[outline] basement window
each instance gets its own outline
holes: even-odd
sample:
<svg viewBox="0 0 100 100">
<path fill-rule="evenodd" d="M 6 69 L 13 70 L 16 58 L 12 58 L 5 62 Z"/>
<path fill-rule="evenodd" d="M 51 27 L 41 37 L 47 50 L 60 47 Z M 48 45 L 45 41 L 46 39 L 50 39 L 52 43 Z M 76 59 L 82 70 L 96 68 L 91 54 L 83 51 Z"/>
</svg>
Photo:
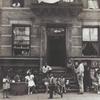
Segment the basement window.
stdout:
<svg viewBox="0 0 100 100">
<path fill-rule="evenodd" d="M 82 54 L 85 56 L 95 56 L 99 54 L 99 46 L 98 33 L 98 28 L 94 28 L 93 27 L 89 28 L 83 28 L 82 33 L 82 46 L 83 46 L 82 50 Z"/>
<path fill-rule="evenodd" d="M 24 5 L 24 0 L 12 0 L 12 7 L 23 7 Z"/>
<path fill-rule="evenodd" d="M 30 54 L 30 26 L 18 25 L 14 25 L 12 26 L 13 38 L 13 55 L 16 56 L 29 56 Z"/>
</svg>

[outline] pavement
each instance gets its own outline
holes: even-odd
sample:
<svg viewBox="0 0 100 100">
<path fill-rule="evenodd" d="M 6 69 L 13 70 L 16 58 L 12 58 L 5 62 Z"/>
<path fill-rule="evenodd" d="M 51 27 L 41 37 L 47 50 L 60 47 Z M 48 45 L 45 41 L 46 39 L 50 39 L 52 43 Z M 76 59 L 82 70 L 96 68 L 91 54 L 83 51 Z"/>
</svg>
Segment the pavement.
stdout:
<svg viewBox="0 0 100 100">
<path fill-rule="evenodd" d="M 100 94 L 92 93 L 76 94 L 78 93 L 66 93 L 68 94 L 64 94 L 62 99 L 60 96 L 61 95 L 54 95 L 54 98 L 52 99 L 51 100 L 100 100 Z M 2 98 L 2 94 L 0 92 L 0 100 L 49 100 L 51 99 L 48 99 L 49 95 L 45 93 L 43 94 L 35 94 L 29 95 L 15 96 L 9 96 L 9 98 L 5 99 Z"/>
</svg>

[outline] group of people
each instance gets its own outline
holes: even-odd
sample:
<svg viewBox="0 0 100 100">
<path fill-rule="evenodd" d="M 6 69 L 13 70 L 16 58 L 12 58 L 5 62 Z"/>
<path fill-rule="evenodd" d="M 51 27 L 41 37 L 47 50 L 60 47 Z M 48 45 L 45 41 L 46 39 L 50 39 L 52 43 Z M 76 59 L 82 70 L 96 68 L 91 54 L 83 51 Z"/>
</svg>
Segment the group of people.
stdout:
<svg viewBox="0 0 100 100">
<path fill-rule="evenodd" d="M 54 93 L 55 94 L 59 94 L 62 98 L 63 97 L 63 93 L 66 93 L 66 90 L 69 86 L 69 81 L 71 80 L 67 80 L 66 77 L 65 75 L 65 77 L 61 75 L 62 76 L 57 76 L 52 73 L 52 69 L 53 71 L 52 67 L 46 64 L 42 67 L 43 79 L 43 81 L 45 86 L 46 92 L 49 93 L 49 98 L 53 98 Z M 84 68 L 88 68 L 87 65 L 88 64 L 84 61 L 75 61 L 73 64 L 70 60 L 68 68 L 71 68 L 71 66 L 76 76 L 76 80 L 78 84 L 79 88 L 79 93 L 82 94 L 84 93 L 85 86 L 84 82 L 84 78 L 88 78 L 88 75 L 84 77 L 86 69 Z M 34 78 L 35 78 L 34 73 L 33 75 L 30 69 L 26 72 L 26 76 L 24 77 L 25 79 L 25 83 L 27 83 L 28 89 L 28 95 L 30 94 L 34 94 L 32 93 L 35 92 L 36 88 L 36 84 Z M 13 82 L 20 82 L 20 78 L 18 74 L 14 77 L 14 81 L 11 81 L 8 75 L 6 75 L 3 79 L 3 98 L 8 98 L 8 92 L 10 88 L 10 83 Z M 95 85 L 93 86 L 95 87 L 97 92 L 100 93 L 100 67 L 98 67 L 95 71 L 95 82 L 91 85 Z M 90 73 L 90 69 L 87 73 L 89 74 Z M 91 79 L 93 79 L 92 77 Z"/>
<path fill-rule="evenodd" d="M 100 93 L 100 66 L 97 67 L 99 68 L 93 69 L 89 69 L 89 68 L 86 61 L 81 61 L 77 62 L 77 60 L 74 65 L 74 70 L 76 74 L 78 84 L 79 88 L 79 93 L 82 94 L 85 92 L 83 91 L 88 91 L 86 90 L 91 88 L 91 90 L 94 84 L 94 88 L 99 95 Z M 94 70 L 94 74 L 91 73 L 91 70 Z"/>
<path fill-rule="evenodd" d="M 49 89 L 49 95 L 50 93 L 49 98 L 53 98 L 53 94 L 56 94 L 54 93 L 61 95 L 62 98 L 63 96 L 64 91 L 66 94 L 66 90 L 68 86 L 69 82 L 69 80 L 66 80 L 66 78 L 62 76 L 58 77 L 56 75 L 56 77 L 52 74 L 51 73 L 49 77 L 45 77 L 45 82 L 44 83 L 46 87 L 46 89 L 47 93 Z M 74 70 L 76 74 L 77 79 L 76 77 L 78 83 L 79 89 L 79 93 L 82 94 L 84 93 L 84 81 L 83 83 L 84 75 L 84 69 L 85 63 L 81 62 L 75 62 L 74 66 Z M 48 70 L 45 74 L 47 76 L 48 75 L 47 72 L 48 74 Z M 73 64 L 70 65 L 73 66 Z"/>
<path fill-rule="evenodd" d="M 3 82 L 3 98 L 8 98 L 9 91 L 11 86 L 10 87 L 11 83 L 21 82 L 20 77 L 17 73 L 12 81 L 9 76 L 10 75 L 5 75 L 2 82 Z M 28 96 L 30 94 L 34 94 L 32 93 L 36 91 L 35 90 L 36 85 L 34 79 L 34 75 L 32 74 L 30 69 L 26 72 L 26 76 L 24 77 L 25 79 L 25 83 L 27 84 L 28 90 L 27 89 L 28 92 Z"/>
<path fill-rule="evenodd" d="M 53 73 L 52 75 L 51 73 L 49 80 L 49 98 L 53 98 L 53 94 L 58 94 L 62 97 L 61 98 L 63 97 L 63 92 L 65 91 L 63 91 L 65 88 L 65 78 L 62 77 L 64 76 L 58 77 L 54 77 Z"/>
<path fill-rule="evenodd" d="M 49 98 L 52 99 L 54 94 L 55 96 L 57 94 L 61 96 L 61 99 L 63 97 L 63 93 L 66 93 L 66 85 L 70 84 L 68 82 L 68 80 L 66 83 L 65 77 L 61 75 L 62 76 L 58 75 L 58 76 L 53 74 L 51 66 L 50 66 L 46 64 L 42 67 L 43 77 L 45 79 L 43 79 L 45 87 L 46 90 L 45 90 L 48 94 L 49 92 Z"/>
<path fill-rule="evenodd" d="M 69 68 L 73 67 L 72 68 L 73 72 L 74 71 L 76 78 L 77 83 L 78 83 L 79 90 L 79 94 L 82 94 L 89 89 L 91 89 L 93 85 L 93 81 L 94 81 L 91 77 L 91 67 L 90 69 L 86 61 L 74 61 L 74 63 L 71 63 L 70 61 L 69 66 L 70 64 Z M 61 95 L 62 98 L 64 92 L 66 92 L 66 90 L 69 85 L 68 85 L 70 80 L 66 80 L 66 78 L 64 77 L 55 77 L 54 75 L 50 74 L 51 75 L 48 79 L 48 77 L 45 78 L 45 84 L 47 93 L 49 89 L 49 94 L 50 94 L 49 98 L 53 98 L 53 94 L 57 93 Z M 95 82 L 94 86 L 95 84 L 94 88 L 95 88 L 97 93 L 100 94 L 100 66 L 98 66 L 98 67 L 95 71 L 95 76 L 94 74 L 95 78 Z M 53 80 L 53 81 L 50 80 L 54 79 Z"/>
</svg>

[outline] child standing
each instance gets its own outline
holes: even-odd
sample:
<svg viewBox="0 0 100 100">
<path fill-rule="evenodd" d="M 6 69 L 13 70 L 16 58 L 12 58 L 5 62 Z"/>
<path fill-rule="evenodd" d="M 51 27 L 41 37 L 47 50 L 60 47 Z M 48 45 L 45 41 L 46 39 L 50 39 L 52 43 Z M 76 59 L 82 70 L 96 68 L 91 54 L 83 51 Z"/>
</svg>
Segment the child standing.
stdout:
<svg viewBox="0 0 100 100">
<path fill-rule="evenodd" d="M 8 95 L 10 87 L 10 80 L 8 76 L 7 74 L 7 76 L 3 78 L 3 98 L 8 98 Z"/>
<path fill-rule="evenodd" d="M 97 81 L 97 85 L 98 83 L 97 88 L 97 93 L 100 94 L 100 68 L 99 68 L 96 73 Z"/>
<path fill-rule="evenodd" d="M 36 86 L 34 80 L 34 76 L 35 75 L 31 74 L 30 69 L 28 73 L 27 71 L 27 76 L 25 76 L 25 80 L 28 84 L 28 95 L 32 94 L 33 92 L 34 90 L 35 92 L 35 88 Z"/>
</svg>

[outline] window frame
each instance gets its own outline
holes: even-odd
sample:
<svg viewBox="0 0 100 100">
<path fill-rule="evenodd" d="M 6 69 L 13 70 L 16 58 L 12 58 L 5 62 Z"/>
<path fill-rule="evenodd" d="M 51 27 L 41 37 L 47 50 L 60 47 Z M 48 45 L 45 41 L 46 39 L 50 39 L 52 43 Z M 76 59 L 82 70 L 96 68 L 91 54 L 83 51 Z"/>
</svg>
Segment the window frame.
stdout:
<svg viewBox="0 0 100 100">
<path fill-rule="evenodd" d="M 89 6 L 89 2 L 90 0 L 88 0 L 87 1 L 87 9 L 100 9 L 99 1 L 97 0 L 92 0 L 90 1 L 93 1 L 93 5 L 94 3 L 94 1 L 97 1 L 98 6 L 97 4 L 98 7 L 92 7 L 94 8 L 90 7 Z"/>
<path fill-rule="evenodd" d="M 21 57 L 27 57 L 31 56 L 31 25 L 21 24 L 12 24 L 12 56 Z M 28 55 L 24 56 L 26 55 L 21 55 L 19 56 L 14 54 L 14 35 L 13 31 L 14 27 L 29 27 L 30 31 L 29 34 L 29 55 Z"/>
<path fill-rule="evenodd" d="M 93 56 L 91 57 L 95 56 L 98 57 L 96 56 L 100 56 L 100 44 L 99 46 L 100 42 L 100 33 L 99 35 L 100 30 L 100 26 L 96 25 L 95 26 L 85 25 L 86 26 L 82 26 L 82 32 L 81 30 L 82 34 L 81 33 L 82 37 L 82 44 L 81 42 L 82 46 L 82 52 L 81 50 L 82 56 L 86 57 L 91 56 L 89 57 Z M 98 40 L 96 41 L 83 41 L 83 29 L 86 28 L 97 28 L 98 30 Z M 99 54 L 95 55 L 84 55 L 83 52 L 83 43 L 87 43 L 85 42 L 90 43 L 97 43 L 99 53 L 98 51 L 97 53 Z"/>
</svg>

